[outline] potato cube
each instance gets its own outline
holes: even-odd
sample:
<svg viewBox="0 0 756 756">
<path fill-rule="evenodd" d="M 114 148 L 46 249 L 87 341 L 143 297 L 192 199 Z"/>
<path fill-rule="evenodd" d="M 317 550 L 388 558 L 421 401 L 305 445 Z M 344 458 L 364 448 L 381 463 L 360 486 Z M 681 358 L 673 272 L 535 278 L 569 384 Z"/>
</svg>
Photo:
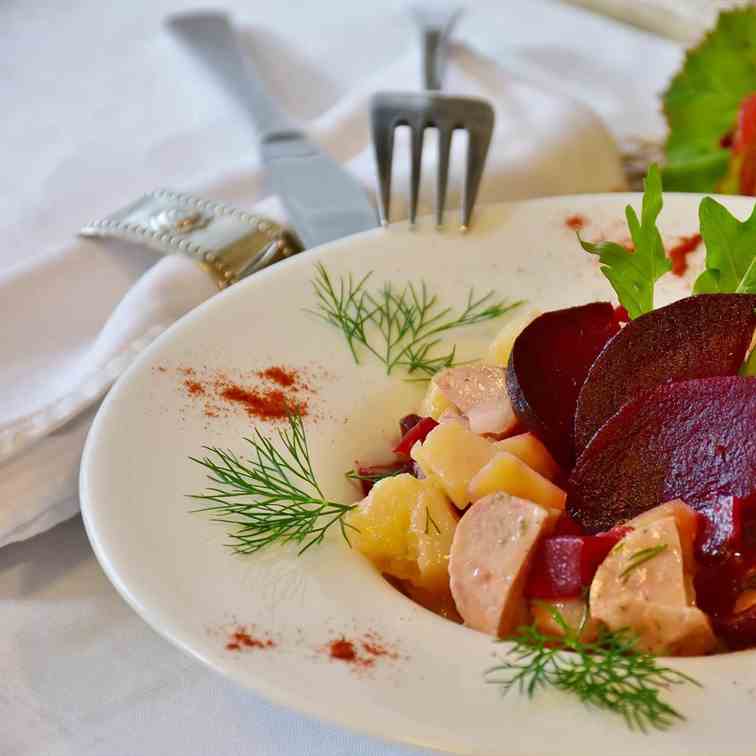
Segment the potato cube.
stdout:
<svg viewBox="0 0 756 756">
<path fill-rule="evenodd" d="M 452 507 L 440 489 L 430 480 L 419 480 L 408 474 L 402 474 L 379 481 L 364 500 L 348 515 L 347 522 L 353 529 L 348 530 L 349 539 L 353 546 L 370 559 L 381 572 L 409 581 L 420 588 L 437 592 L 448 591 L 448 557 L 457 519 Z"/>
<path fill-rule="evenodd" d="M 472 500 L 468 491 L 470 482 L 476 475 L 495 455 L 497 451 L 491 442 L 465 428 L 461 423 L 447 422 L 436 427 L 425 439 L 424 443 L 415 445 L 411 451 L 411 456 L 419 465 L 425 475 L 436 482 L 440 486 L 459 509 L 464 509 Z"/>
<path fill-rule="evenodd" d="M 522 312 L 506 323 L 491 343 L 488 350 L 485 361 L 488 365 L 497 365 L 506 367 L 508 363 L 510 354 L 515 340 L 520 333 L 539 313 L 531 311 L 529 312 Z"/>
<path fill-rule="evenodd" d="M 421 404 L 420 415 L 438 420 L 445 411 L 450 410 L 456 410 L 452 402 L 447 399 L 434 380 L 431 380 L 424 398 Z"/>
<path fill-rule="evenodd" d="M 535 471 L 550 480 L 554 479 L 559 472 L 560 468 L 542 442 L 530 432 L 516 435 L 494 443 L 498 450 L 508 452 L 519 458 Z"/>
<path fill-rule="evenodd" d="M 470 482 L 468 496 L 473 502 L 495 492 L 506 492 L 514 496 L 528 500 L 546 508 L 564 510 L 566 499 L 566 493 L 526 464 L 519 458 L 508 452 L 500 452 L 478 472 Z"/>
</svg>

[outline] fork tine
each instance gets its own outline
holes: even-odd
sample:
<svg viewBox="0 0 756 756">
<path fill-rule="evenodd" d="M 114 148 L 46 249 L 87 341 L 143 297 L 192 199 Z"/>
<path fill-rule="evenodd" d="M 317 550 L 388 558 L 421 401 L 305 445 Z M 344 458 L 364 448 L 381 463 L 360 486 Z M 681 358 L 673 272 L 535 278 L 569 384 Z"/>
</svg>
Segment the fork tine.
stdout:
<svg viewBox="0 0 756 756">
<path fill-rule="evenodd" d="M 410 196 L 410 224 L 414 226 L 416 221 L 420 184 L 424 135 L 424 122 L 417 122 L 410 124 L 411 136 L 411 163 Z"/>
<path fill-rule="evenodd" d="M 374 148 L 379 187 L 379 213 L 380 221 L 383 226 L 388 225 L 390 218 L 390 203 L 392 166 L 394 143 L 394 124 L 383 116 L 378 107 L 374 107 L 371 112 L 371 129 Z"/>
<path fill-rule="evenodd" d="M 439 228 L 443 227 L 447 188 L 450 153 L 453 130 L 446 126 L 438 125 L 438 161 L 437 184 L 435 207 L 436 226 Z"/>
<path fill-rule="evenodd" d="M 461 213 L 461 230 L 466 231 L 469 226 L 473 208 L 475 204 L 492 136 L 494 117 L 493 109 L 487 103 L 481 102 L 478 107 L 478 111 L 467 125 L 469 135 L 466 172 Z"/>
</svg>

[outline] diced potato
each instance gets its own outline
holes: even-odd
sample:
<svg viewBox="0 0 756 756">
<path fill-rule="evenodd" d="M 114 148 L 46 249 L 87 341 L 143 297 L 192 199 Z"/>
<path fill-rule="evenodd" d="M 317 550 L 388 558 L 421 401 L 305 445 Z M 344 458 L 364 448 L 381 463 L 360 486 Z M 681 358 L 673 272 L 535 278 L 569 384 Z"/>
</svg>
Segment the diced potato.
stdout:
<svg viewBox="0 0 756 756">
<path fill-rule="evenodd" d="M 431 380 L 428 387 L 426 394 L 421 404 L 420 414 L 438 420 L 441 415 L 447 410 L 451 409 L 456 410 L 454 406 L 446 397 L 436 384 L 434 380 Z"/>
<path fill-rule="evenodd" d="M 514 342 L 523 329 L 538 316 L 538 312 L 529 311 L 521 313 L 505 324 L 491 343 L 486 356 L 485 363 L 492 365 L 507 366 Z"/>
<path fill-rule="evenodd" d="M 407 473 L 378 481 L 367 497 L 348 516 L 347 522 L 355 529 L 348 531 L 351 544 L 370 559 L 382 572 L 410 582 L 423 589 L 439 592 L 448 590 L 448 557 L 457 519 L 452 507 L 440 489 L 428 479 L 418 480 Z"/>
<path fill-rule="evenodd" d="M 513 454 L 505 451 L 496 454 L 471 480 L 468 491 L 469 498 L 474 501 L 496 492 L 504 492 L 533 502 L 546 508 L 564 510 L 566 499 L 565 492 Z"/>
<path fill-rule="evenodd" d="M 588 610 L 587 603 L 584 599 L 579 598 L 575 599 L 553 600 L 533 600 L 530 607 L 532 616 L 537 629 L 544 634 L 558 638 L 564 637 L 564 630 L 552 615 L 552 610 L 557 610 L 570 629 L 576 631 L 582 626 L 580 640 L 584 642 L 590 642 L 596 639 L 598 632 L 598 624 L 591 616 L 586 617 Z"/>
<path fill-rule="evenodd" d="M 417 443 L 411 451 L 411 456 L 419 465 L 425 475 L 436 482 L 440 486 L 459 509 L 464 509 L 471 501 L 468 490 L 471 479 L 495 456 L 496 450 L 490 441 L 471 432 L 461 424 L 456 422 L 447 422 L 438 426 L 428 435 L 423 444 Z"/>
<path fill-rule="evenodd" d="M 516 435 L 494 443 L 498 450 L 508 452 L 519 458 L 526 464 L 541 475 L 552 481 L 559 472 L 560 468 L 541 441 L 530 432 Z"/>
</svg>

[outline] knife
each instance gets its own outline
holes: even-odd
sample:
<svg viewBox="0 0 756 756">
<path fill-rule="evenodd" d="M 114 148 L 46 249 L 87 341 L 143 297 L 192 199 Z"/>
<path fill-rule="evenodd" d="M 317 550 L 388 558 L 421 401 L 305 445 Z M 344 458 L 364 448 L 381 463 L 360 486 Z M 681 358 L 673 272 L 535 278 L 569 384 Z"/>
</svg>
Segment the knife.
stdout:
<svg viewBox="0 0 756 756">
<path fill-rule="evenodd" d="M 166 20 L 166 26 L 216 75 L 227 92 L 244 107 L 257 129 L 262 161 L 270 177 L 273 189 L 282 201 L 292 226 L 306 248 L 312 247 L 347 235 L 374 228 L 378 225 L 377 215 L 362 186 L 337 163 L 307 137 L 287 116 L 267 92 L 254 66 L 243 54 L 228 16 L 224 13 L 203 11 L 170 15 Z"/>
</svg>

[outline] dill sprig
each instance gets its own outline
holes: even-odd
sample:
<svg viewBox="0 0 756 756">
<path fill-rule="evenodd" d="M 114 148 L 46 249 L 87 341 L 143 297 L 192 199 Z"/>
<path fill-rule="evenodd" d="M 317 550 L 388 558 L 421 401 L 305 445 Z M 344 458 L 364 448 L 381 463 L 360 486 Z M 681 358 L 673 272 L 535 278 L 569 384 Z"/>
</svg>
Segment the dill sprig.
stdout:
<svg viewBox="0 0 756 756">
<path fill-rule="evenodd" d="M 251 457 L 242 458 L 230 451 L 212 447 L 204 447 L 209 456 L 190 459 L 206 468 L 212 485 L 203 493 L 191 497 L 209 504 L 196 510 L 214 513 L 213 520 L 233 526 L 230 536 L 233 548 L 240 553 L 252 553 L 274 542 L 302 544 L 299 554 L 322 541 L 328 529 L 337 524 L 348 543 L 347 528 L 352 527 L 342 519 L 354 507 L 329 500 L 325 497 L 312 468 L 307 440 L 301 415 L 290 414 L 288 429 L 278 431 L 278 439 L 285 453 L 280 452 L 272 440 L 256 430 L 254 437 L 244 439 L 252 448 Z"/>
<path fill-rule="evenodd" d="M 345 478 L 356 481 L 365 481 L 373 483 L 376 483 L 386 478 L 396 476 L 402 472 L 401 468 L 395 467 L 387 466 L 385 470 L 376 470 L 372 472 L 361 472 L 357 469 L 350 470 L 345 473 Z"/>
<path fill-rule="evenodd" d="M 630 729 L 646 732 L 649 728 L 664 729 L 686 718 L 659 696 L 673 685 L 688 683 L 700 686 L 697 681 L 681 672 L 660 665 L 654 655 L 637 648 L 638 639 L 630 630 L 611 632 L 603 628 L 595 642 L 580 641 L 582 626 L 576 629 L 569 626 L 558 610 L 549 606 L 552 616 L 564 632 L 564 638 L 559 641 L 540 632 L 534 625 L 521 627 L 510 640 L 513 644 L 501 664 L 487 671 L 487 682 L 500 685 L 504 694 L 513 688 L 532 698 L 538 690 L 552 688 L 576 695 L 585 705 L 614 712 L 622 716 Z"/>
<path fill-rule="evenodd" d="M 388 282 L 375 291 L 368 288 L 371 272 L 357 280 L 350 274 L 335 281 L 323 264 L 317 263 L 313 285 L 317 306 L 311 312 L 342 332 L 355 362 L 359 364 L 361 347 L 385 365 L 387 374 L 401 367 L 410 375 L 414 374 L 429 378 L 440 370 L 455 365 L 456 347 L 440 354 L 441 335 L 453 329 L 470 326 L 500 317 L 522 302 L 495 300 L 493 290 L 478 298 L 470 288 L 464 309 L 458 315 L 449 307 L 441 307 L 436 294 L 430 294 L 426 284 L 407 283 L 400 289 Z"/>
<path fill-rule="evenodd" d="M 626 583 L 632 572 L 643 564 L 654 558 L 666 550 L 668 545 L 665 542 L 652 547 L 645 548 L 633 553 L 628 559 L 627 567 L 619 574 L 619 578 Z"/>
</svg>

